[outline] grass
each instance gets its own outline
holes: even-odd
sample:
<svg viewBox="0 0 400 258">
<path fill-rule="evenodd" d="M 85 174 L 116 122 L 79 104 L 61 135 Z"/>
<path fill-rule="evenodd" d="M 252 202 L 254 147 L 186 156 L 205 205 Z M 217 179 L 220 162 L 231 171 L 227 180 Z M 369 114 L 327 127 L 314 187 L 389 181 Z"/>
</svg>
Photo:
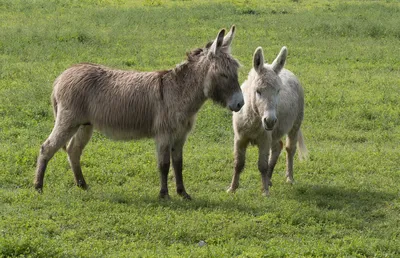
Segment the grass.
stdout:
<svg viewBox="0 0 400 258">
<path fill-rule="evenodd" d="M 184 0 L 145 0 L 23 1 L 0 0 L 0 257 L 18 256 L 45 257 L 270 257 L 395 257 L 400 255 L 400 200 L 399 142 L 400 138 L 400 57 L 397 50 L 400 37 L 400 8 L 397 1 L 267 1 L 245 0 L 216 1 Z M 50 163 L 46 172 L 44 194 L 40 195 L 33 190 L 32 183 L 37 155 L 41 144 L 51 131 L 53 120 L 49 99 L 53 80 L 70 65 L 81 62 L 93 62 L 124 69 L 153 70 L 169 68 L 182 61 L 187 51 L 202 46 L 215 37 L 220 28 L 236 24 L 237 32 L 232 51 L 244 66 L 240 71 L 240 81 L 244 80 L 251 67 L 252 54 L 257 46 L 263 46 L 267 61 L 271 62 L 284 44 L 289 48 L 289 54 L 286 67 L 297 74 L 305 89 L 306 113 L 303 129 L 311 157 L 305 162 L 295 161 L 295 186 L 284 183 L 284 154 L 280 159 L 275 171 L 270 198 L 262 198 L 260 177 L 256 167 L 257 148 L 249 148 L 246 168 L 241 181 L 241 187 L 234 196 L 226 193 L 233 168 L 231 116 L 229 112 L 209 102 L 199 112 L 196 126 L 185 145 L 184 160 L 184 175 L 187 189 L 194 199 L 190 202 L 182 200 L 174 193 L 174 183 L 170 180 L 172 201 L 159 201 L 157 197 L 159 180 L 156 166 L 154 145 L 151 140 L 128 142 L 112 142 L 96 132 L 82 159 L 84 174 L 91 188 L 84 192 L 73 185 L 73 177 L 64 152 L 57 153 Z M 201 247 L 198 243 L 203 240 L 207 244 Z"/>
</svg>

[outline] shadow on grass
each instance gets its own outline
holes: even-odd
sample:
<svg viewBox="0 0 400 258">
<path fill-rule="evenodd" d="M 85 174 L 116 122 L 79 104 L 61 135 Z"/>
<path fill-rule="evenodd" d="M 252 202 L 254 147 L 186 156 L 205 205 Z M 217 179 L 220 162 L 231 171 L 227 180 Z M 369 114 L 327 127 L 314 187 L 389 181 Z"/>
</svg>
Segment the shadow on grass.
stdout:
<svg viewBox="0 0 400 258">
<path fill-rule="evenodd" d="M 239 213 L 245 216 L 257 217 L 267 214 L 281 218 L 288 223 L 295 225 L 307 224 L 304 218 L 309 218 L 319 223 L 335 223 L 357 228 L 364 226 L 368 223 L 384 221 L 392 215 L 390 203 L 398 199 L 398 194 L 391 192 L 335 186 L 320 184 L 307 184 L 299 183 L 293 186 L 287 185 L 274 186 L 271 198 L 264 198 L 258 191 L 245 192 L 230 194 L 221 192 L 210 194 L 193 195 L 193 200 L 187 202 L 172 192 L 170 200 L 158 200 L 157 191 L 149 192 L 140 189 L 129 190 L 124 186 L 90 189 L 86 192 L 76 188 L 71 184 L 66 197 L 70 198 L 72 194 L 77 197 L 76 201 L 84 203 L 101 202 L 109 203 L 116 208 L 121 207 L 137 209 L 153 209 L 172 210 L 184 212 L 193 211 L 221 211 L 231 213 Z M 55 193 L 60 195 L 64 193 Z"/>
<path fill-rule="evenodd" d="M 260 196 L 259 192 L 255 192 L 251 198 L 259 199 L 262 204 L 244 202 L 244 199 L 249 197 L 238 193 L 236 194 L 219 193 L 214 196 L 207 195 L 203 196 L 193 196 L 193 200 L 187 201 L 172 193 L 170 200 L 158 200 L 156 193 L 141 193 L 134 191 L 106 191 L 100 191 L 95 194 L 98 198 L 105 199 L 113 203 L 118 203 L 132 205 L 143 206 L 154 205 L 166 207 L 177 208 L 194 209 L 203 208 L 218 209 L 222 208 L 249 212 L 258 212 L 274 206 L 278 202 L 286 200 L 294 200 L 309 206 L 315 206 L 322 210 L 356 210 L 359 212 L 367 212 L 375 209 L 380 205 L 398 198 L 397 194 L 379 191 L 341 187 L 342 186 L 331 186 L 320 184 L 297 184 L 293 186 L 287 185 L 283 193 L 267 198 Z"/>
<path fill-rule="evenodd" d="M 339 186 L 316 185 L 302 184 L 297 187 L 295 186 L 288 197 L 294 198 L 299 201 L 305 201 L 307 202 L 311 200 L 317 201 L 317 205 L 322 208 L 331 209 L 341 209 L 347 205 L 351 205 L 355 208 L 363 208 L 372 209 L 373 206 L 383 202 L 392 200 L 396 198 L 396 194 L 385 192 L 361 189 L 351 189 Z"/>
<path fill-rule="evenodd" d="M 336 186 L 302 184 L 294 187 L 292 191 L 288 191 L 286 198 L 298 201 L 303 205 L 313 206 L 318 210 L 322 212 L 337 211 L 348 216 L 366 221 L 370 221 L 385 218 L 385 209 L 380 209 L 383 207 L 389 202 L 396 200 L 398 198 L 397 194 L 380 191 L 362 189 L 348 188 Z"/>
<path fill-rule="evenodd" d="M 178 196 L 173 195 L 171 200 L 160 200 L 151 194 L 138 196 L 134 193 L 111 193 L 98 196 L 116 204 L 124 204 L 138 208 L 153 207 L 161 207 L 167 209 L 187 211 L 190 210 L 222 210 L 230 212 L 237 212 L 253 216 L 259 216 L 268 213 L 283 213 L 282 216 L 291 217 L 295 225 L 295 217 L 301 218 L 308 217 L 314 217 L 316 220 L 324 222 L 349 223 L 356 225 L 384 220 L 387 215 L 386 204 L 398 198 L 397 194 L 379 191 L 360 189 L 348 188 L 337 186 L 299 184 L 289 188 L 281 195 L 267 198 L 255 195 L 250 198 L 256 198 L 251 202 L 244 200 L 249 196 L 239 195 L 219 194 L 215 196 L 195 196 L 192 201 L 183 200 Z"/>
<path fill-rule="evenodd" d="M 120 195 L 112 194 L 107 194 L 100 197 L 100 198 L 104 198 L 113 203 L 124 204 L 131 206 L 136 206 L 137 208 L 160 207 L 167 209 L 187 211 L 190 210 L 211 210 L 209 211 L 220 210 L 238 212 L 248 214 L 262 214 L 269 210 L 273 209 L 273 204 L 267 202 L 263 205 L 250 204 L 239 200 L 240 196 L 237 197 L 231 194 L 223 193 L 227 195 L 221 198 L 196 196 L 193 196 L 193 200 L 186 200 L 176 195 L 172 195 L 170 200 L 158 199 L 156 195 L 144 195 L 138 196 L 134 194 L 128 195 L 124 194 Z M 260 202 L 266 199 L 260 197 Z"/>
</svg>

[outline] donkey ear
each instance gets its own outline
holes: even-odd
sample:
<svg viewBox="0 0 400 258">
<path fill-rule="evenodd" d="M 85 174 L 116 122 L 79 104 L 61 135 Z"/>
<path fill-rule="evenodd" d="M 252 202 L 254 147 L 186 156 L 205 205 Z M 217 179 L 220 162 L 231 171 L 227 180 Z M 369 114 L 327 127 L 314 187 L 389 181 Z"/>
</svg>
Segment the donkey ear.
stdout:
<svg viewBox="0 0 400 258">
<path fill-rule="evenodd" d="M 210 47 L 210 53 L 216 54 L 217 50 L 221 47 L 223 42 L 225 31 L 225 29 L 222 29 L 218 34 L 216 39 L 215 39 Z"/>
<path fill-rule="evenodd" d="M 273 70 L 278 74 L 282 69 L 284 67 L 287 56 L 287 52 L 288 52 L 286 47 L 284 45 L 281 50 L 277 57 L 276 58 L 271 65 Z"/>
<path fill-rule="evenodd" d="M 225 47 L 229 47 L 231 44 L 235 34 L 235 25 L 232 25 L 231 29 L 230 30 L 226 35 L 224 38 L 223 42 L 223 46 Z"/>
<path fill-rule="evenodd" d="M 263 49 L 260 47 L 258 47 L 255 52 L 254 54 L 253 61 L 253 66 L 257 73 L 260 73 L 262 69 L 264 66 L 264 60 Z"/>
</svg>

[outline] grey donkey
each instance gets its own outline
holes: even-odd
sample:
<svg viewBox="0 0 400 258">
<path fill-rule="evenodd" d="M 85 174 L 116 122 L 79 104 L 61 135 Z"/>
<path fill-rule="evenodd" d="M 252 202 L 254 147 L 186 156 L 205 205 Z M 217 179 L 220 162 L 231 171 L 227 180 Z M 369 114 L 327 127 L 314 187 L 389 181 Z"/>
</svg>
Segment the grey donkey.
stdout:
<svg viewBox="0 0 400 258">
<path fill-rule="evenodd" d="M 154 138 L 156 145 L 161 188 L 159 194 L 160 198 L 169 198 L 167 182 L 171 159 L 174 171 L 177 193 L 184 198 L 191 199 L 190 195 L 186 192 L 183 181 L 182 170 L 183 157 L 182 152 L 186 138 L 195 121 L 196 114 L 208 98 L 233 111 L 239 111 L 244 104 L 244 100 L 238 80 L 239 62 L 230 55 L 230 46 L 235 34 L 235 25 L 229 32 L 225 37 L 225 29 L 221 30 L 214 41 L 206 47 L 194 50 L 187 54 L 187 60 L 172 69 L 163 71 L 143 72 L 112 69 L 101 65 L 84 63 L 72 66 L 63 72 L 55 81 L 51 98 L 54 111 L 55 123 L 53 130 L 41 147 L 38 159 L 34 186 L 41 193 L 43 186 L 44 176 L 47 164 L 56 152 L 64 146 L 67 152 L 70 165 L 74 174 L 76 184 L 80 187 L 86 189 L 87 185 L 81 170 L 80 160 L 83 149 L 90 139 L 94 128 L 114 140 L 128 140 L 144 138 Z"/>
<path fill-rule="evenodd" d="M 287 48 L 283 47 L 278 55 L 272 64 L 264 64 L 264 57 L 262 48 L 258 47 L 254 53 L 253 66 L 246 81 L 242 84 L 242 89 L 245 100 L 245 104 L 239 112 L 233 114 L 234 144 L 234 154 L 235 158 L 233 179 L 227 192 L 233 192 L 238 188 L 240 174 L 244 168 L 245 164 L 245 154 L 249 143 L 255 144 L 258 148 L 259 152 L 258 163 L 258 168 L 261 174 L 263 194 L 269 195 L 269 186 L 272 186 L 271 177 L 279 156 L 283 147 L 281 139 L 286 134 L 286 162 L 287 169 L 286 174 L 287 182 L 293 183 L 293 161 L 296 150 L 296 145 L 298 142 L 300 158 L 306 157 L 307 152 L 302 133 L 300 129 L 303 119 L 304 111 L 304 95 L 302 87 L 294 74 L 288 70 L 283 68 L 287 57 Z"/>
</svg>

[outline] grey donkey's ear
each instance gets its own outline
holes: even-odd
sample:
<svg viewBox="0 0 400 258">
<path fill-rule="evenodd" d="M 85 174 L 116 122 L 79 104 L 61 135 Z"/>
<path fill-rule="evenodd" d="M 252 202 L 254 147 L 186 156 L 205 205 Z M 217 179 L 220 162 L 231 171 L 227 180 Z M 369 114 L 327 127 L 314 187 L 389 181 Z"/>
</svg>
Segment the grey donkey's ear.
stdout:
<svg viewBox="0 0 400 258">
<path fill-rule="evenodd" d="M 253 59 L 253 66 L 256 72 L 258 73 L 262 72 L 261 71 L 264 66 L 264 60 L 263 49 L 260 47 L 258 47 L 255 51 Z"/>
<path fill-rule="evenodd" d="M 235 34 L 235 25 L 232 25 L 232 26 L 230 30 L 225 36 L 223 42 L 223 46 L 225 47 L 229 47 L 231 44 Z"/>
<path fill-rule="evenodd" d="M 217 50 L 221 47 L 223 42 L 225 33 L 225 29 L 222 29 L 218 34 L 216 39 L 215 39 L 210 47 L 209 53 L 211 53 L 216 54 Z"/>
<path fill-rule="evenodd" d="M 284 45 L 281 50 L 277 57 L 276 58 L 271 65 L 273 70 L 278 74 L 282 69 L 284 67 L 288 52 L 286 47 Z"/>
</svg>

